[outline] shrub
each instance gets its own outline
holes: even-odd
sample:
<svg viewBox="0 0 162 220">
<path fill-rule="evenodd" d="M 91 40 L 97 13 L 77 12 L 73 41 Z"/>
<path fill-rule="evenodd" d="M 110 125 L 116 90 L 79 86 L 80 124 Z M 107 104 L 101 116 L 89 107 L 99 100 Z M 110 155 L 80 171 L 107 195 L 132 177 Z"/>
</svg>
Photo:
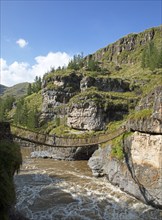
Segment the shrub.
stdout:
<svg viewBox="0 0 162 220">
<path fill-rule="evenodd" d="M 7 215 L 8 209 L 15 201 L 15 192 L 14 188 L 13 177 L 14 173 L 19 171 L 20 166 L 22 162 L 22 159 L 19 146 L 17 144 L 10 142 L 6 140 L 1 140 L 0 143 L 0 215 L 2 218 L 7 220 Z"/>
<path fill-rule="evenodd" d="M 118 159 L 119 160 L 123 160 L 124 156 L 123 149 L 123 134 L 121 135 L 116 138 L 112 140 L 112 145 L 111 156 Z"/>
</svg>

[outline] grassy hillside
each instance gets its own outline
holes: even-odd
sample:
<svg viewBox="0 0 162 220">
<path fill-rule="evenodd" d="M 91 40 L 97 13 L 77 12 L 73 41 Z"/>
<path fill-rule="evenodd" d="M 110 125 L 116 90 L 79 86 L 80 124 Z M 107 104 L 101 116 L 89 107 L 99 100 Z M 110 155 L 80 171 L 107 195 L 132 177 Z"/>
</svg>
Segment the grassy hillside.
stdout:
<svg viewBox="0 0 162 220">
<path fill-rule="evenodd" d="M 3 97 L 5 97 L 9 95 L 9 96 L 12 95 L 17 98 L 19 98 L 27 94 L 27 90 L 29 83 L 25 82 L 24 83 L 20 83 L 15 85 L 11 87 L 6 87 L 3 93 Z"/>
<path fill-rule="evenodd" d="M 3 95 L 5 91 L 7 88 L 7 87 L 1 84 L 0 85 L 0 95 Z"/>
<path fill-rule="evenodd" d="M 105 47 L 100 49 L 93 54 L 88 55 L 87 57 L 75 56 L 73 61 L 70 64 L 67 69 L 63 69 L 53 70 L 44 76 L 44 86 L 46 90 L 57 91 L 59 92 L 59 86 L 55 84 L 55 80 L 59 82 L 65 81 L 65 78 L 70 78 L 71 74 L 74 73 L 82 78 L 91 77 L 91 82 L 97 80 L 101 82 L 101 77 L 103 83 L 108 79 L 117 79 L 123 81 L 128 82 L 130 88 L 129 93 L 113 92 L 107 92 L 98 90 L 96 85 L 92 83 L 85 91 L 80 92 L 73 97 L 69 100 L 69 105 L 74 103 L 77 105 L 78 103 L 85 102 L 87 95 L 90 103 L 90 100 L 94 101 L 96 94 L 99 96 L 99 102 L 107 103 L 108 97 L 115 95 L 116 98 L 115 101 L 123 103 L 123 96 L 126 101 L 130 100 L 137 100 L 136 104 L 141 98 L 146 95 L 157 86 L 162 85 L 162 59 L 160 65 L 152 70 L 148 67 L 142 67 L 142 58 L 144 50 L 152 43 L 154 44 L 158 52 L 158 57 L 161 53 L 162 47 L 161 35 L 162 37 L 162 26 L 158 27 L 154 27 L 137 34 L 136 33 L 130 34 L 109 45 Z M 129 108 L 130 112 L 133 108 Z M 133 101 L 128 101 L 131 103 Z"/>
</svg>

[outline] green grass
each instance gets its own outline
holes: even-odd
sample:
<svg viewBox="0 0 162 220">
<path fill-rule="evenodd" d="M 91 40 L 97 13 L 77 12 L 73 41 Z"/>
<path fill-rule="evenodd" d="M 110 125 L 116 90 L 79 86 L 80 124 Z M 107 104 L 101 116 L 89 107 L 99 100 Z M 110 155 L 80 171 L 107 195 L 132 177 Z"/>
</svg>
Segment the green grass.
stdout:
<svg viewBox="0 0 162 220">
<path fill-rule="evenodd" d="M 60 137 L 78 138 L 84 138 L 92 136 L 96 133 L 92 131 L 88 132 L 90 131 L 81 132 L 78 130 L 72 129 L 65 125 L 60 125 L 56 127 L 51 130 L 49 134 L 54 134 Z"/>
<path fill-rule="evenodd" d="M 130 132 L 127 132 L 123 134 L 112 140 L 111 143 L 112 147 L 111 152 L 111 157 L 114 158 L 118 159 L 119 160 L 123 160 L 124 158 L 123 143 L 124 139 L 125 139 L 132 135 L 134 133 Z"/>
<path fill-rule="evenodd" d="M 115 109 L 119 109 L 121 108 L 126 110 L 129 108 L 133 108 L 139 99 L 133 92 L 120 93 L 116 92 L 106 92 L 98 91 L 95 87 L 91 87 L 85 91 L 71 98 L 68 105 L 73 107 L 74 103 L 80 105 L 78 106 L 83 106 L 87 103 L 89 103 L 97 105 L 97 106 L 105 109 L 106 110 L 110 109 L 111 108 Z"/>
<path fill-rule="evenodd" d="M 67 76 L 69 76 L 74 73 L 80 75 L 80 71 L 76 71 L 66 68 L 65 69 L 61 70 L 63 69 L 59 70 L 52 71 L 50 72 L 45 74 L 43 78 L 43 79 L 47 81 L 51 81 L 53 78 L 58 77 L 63 78 Z"/>
<path fill-rule="evenodd" d="M 26 104 L 27 102 L 27 107 L 30 109 L 35 109 L 35 108 L 39 111 L 41 111 L 42 105 L 42 95 L 40 90 L 38 93 L 34 93 L 29 96 L 28 95 L 25 99 Z"/>
<path fill-rule="evenodd" d="M 152 113 L 153 113 L 153 109 L 142 109 L 144 110 L 136 111 L 132 112 L 128 117 L 128 119 L 133 120 L 138 120 L 151 117 Z"/>
<path fill-rule="evenodd" d="M 118 129 L 118 128 L 122 126 L 125 121 L 125 119 L 122 119 L 124 120 L 110 122 L 107 126 L 107 130 L 108 132 L 112 132 Z"/>
<path fill-rule="evenodd" d="M 120 136 L 116 138 L 111 141 L 112 146 L 111 153 L 111 157 L 116 158 L 119 160 L 123 160 L 124 159 L 123 146 L 123 135 L 120 135 Z"/>
</svg>

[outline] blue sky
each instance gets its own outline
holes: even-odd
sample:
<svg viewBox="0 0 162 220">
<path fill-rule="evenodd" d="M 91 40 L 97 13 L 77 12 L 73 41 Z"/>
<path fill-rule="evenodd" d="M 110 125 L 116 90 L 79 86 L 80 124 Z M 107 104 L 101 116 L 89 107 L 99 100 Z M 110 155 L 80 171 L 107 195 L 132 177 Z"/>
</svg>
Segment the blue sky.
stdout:
<svg viewBox="0 0 162 220">
<path fill-rule="evenodd" d="M 43 0 L 39 1 L 26 0 L 18 1 L 1 0 L 1 59 L 1 83 L 9 86 L 24 81 L 33 81 L 36 75 L 42 75 L 53 66 L 58 67 L 67 64 L 69 60 L 74 54 L 82 52 L 86 55 L 92 53 L 101 48 L 109 44 L 130 33 L 137 33 L 154 26 L 158 26 L 162 23 L 161 0 L 127 1 L 91 1 L 58 1 L 52 0 L 48 1 Z"/>
</svg>

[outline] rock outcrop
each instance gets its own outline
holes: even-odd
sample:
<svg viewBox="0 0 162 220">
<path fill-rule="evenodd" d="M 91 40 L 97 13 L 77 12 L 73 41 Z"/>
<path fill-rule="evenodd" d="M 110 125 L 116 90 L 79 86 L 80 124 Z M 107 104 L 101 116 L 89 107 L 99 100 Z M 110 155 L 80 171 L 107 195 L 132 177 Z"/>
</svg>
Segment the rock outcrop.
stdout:
<svg viewBox="0 0 162 220">
<path fill-rule="evenodd" d="M 100 91 L 111 92 L 109 91 L 120 92 L 125 92 L 130 91 L 130 83 L 121 79 L 115 78 L 116 79 L 111 78 L 99 77 L 93 77 L 87 76 L 89 77 L 83 77 L 80 83 L 80 87 L 81 91 L 85 91 L 86 89 L 91 87 L 95 87 Z"/>
<path fill-rule="evenodd" d="M 153 92 L 149 93 L 146 97 L 141 100 L 139 105 L 135 108 L 136 113 L 133 116 L 128 122 L 127 124 L 127 128 L 133 131 L 138 131 L 155 134 L 162 134 L 162 86 L 156 88 Z M 147 111 L 149 114 L 150 115 L 147 115 Z"/>
<path fill-rule="evenodd" d="M 47 148 L 45 151 L 45 147 L 40 147 L 40 146 L 32 148 L 33 150 L 31 153 L 31 157 L 40 158 L 51 158 L 57 160 L 87 160 L 91 157 L 94 152 L 98 147 L 99 146 L 95 145 L 93 146 L 88 146 L 84 148 L 85 147 L 76 147 L 56 148 Z"/>
<path fill-rule="evenodd" d="M 81 75 L 74 73 L 76 72 L 72 72 L 67 76 L 58 75 L 50 77 L 44 79 L 42 85 L 43 89 L 42 90 L 43 101 L 42 110 L 41 120 L 43 121 L 47 121 L 52 119 L 57 115 L 58 111 L 61 111 L 58 113 L 65 114 L 66 114 L 66 108 L 61 109 L 56 107 L 64 106 L 70 99 L 72 97 L 77 94 L 80 90 L 80 87 Z"/>
<path fill-rule="evenodd" d="M 92 170 L 94 176 L 99 176 L 106 175 L 109 181 L 114 184 L 118 186 L 123 190 L 148 204 L 158 208 L 162 209 L 162 132 L 161 134 L 162 125 L 161 121 L 162 121 L 161 113 L 162 107 L 162 87 L 157 88 L 145 98 L 141 100 L 140 105 L 135 109 L 139 111 L 136 116 L 141 116 L 134 119 L 133 120 L 133 116 L 129 122 L 128 120 L 127 128 L 133 131 L 131 135 L 124 138 L 121 144 L 123 147 L 124 158 L 121 160 L 119 160 L 112 155 L 112 143 L 107 143 L 105 147 L 99 148 L 93 155 L 90 159 L 88 163 Z M 152 107 L 152 111 L 147 115 L 140 114 L 141 111 L 150 109 Z"/>
<path fill-rule="evenodd" d="M 93 130 L 95 131 L 105 129 L 106 124 L 110 122 L 110 121 L 119 120 L 123 119 L 123 116 L 128 113 L 128 104 L 127 100 L 123 99 L 123 100 L 117 97 L 105 97 L 106 95 L 98 93 L 94 91 L 91 91 L 87 93 L 86 92 L 74 97 L 76 99 L 72 99 L 69 106 L 67 117 L 67 125 L 72 128 L 82 130 L 89 130 L 89 131 Z"/>
<path fill-rule="evenodd" d="M 102 109 L 95 105 L 96 104 L 92 102 L 90 103 L 86 103 L 83 105 L 74 105 L 70 110 L 67 120 L 67 125 L 72 128 L 80 130 L 89 130 L 89 131 L 93 130 L 95 131 L 104 129 L 106 122 L 105 120 L 104 122 L 105 114 Z"/>
<path fill-rule="evenodd" d="M 136 50 L 138 48 L 143 45 L 145 45 L 152 40 L 153 40 L 156 35 L 157 34 L 161 32 L 160 27 L 155 28 L 149 29 L 147 31 L 136 34 L 134 34 L 136 33 L 130 34 L 120 39 L 114 43 L 107 46 L 99 50 L 94 54 L 88 55 L 86 59 L 89 60 L 103 61 L 103 59 L 106 59 L 107 62 L 112 62 L 116 64 L 117 66 L 123 64 L 132 64 L 136 61 L 135 60 L 134 58 L 129 56 L 129 52 L 132 51 Z"/>
<path fill-rule="evenodd" d="M 124 114 L 128 113 L 128 103 L 123 102 L 115 103 L 112 99 L 121 100 L 116 96 L 114 99 L 110 94 L 109 101 L 106 96 L 99 93 L 100 92 L 113 92 L 120 93 L 127 92 L 131 91 L 130 83 L 119 78 L 116 79 L 103 77 L 87 77 L 80 73 L 75 72 L 71 72 L 66 76 L 55 75 L 51 77 L 47 75 L 43 82 L 43 88 L 42 92 L 43 100 L 41 120 L 43 121 L 47 121 L 57 118 L 55 117 L 63 118 L 67 117 L 67 125 L 71 128 L 85 130 L 101 130 L 105 128 L 106 123 L 114 119 L 114 111 L 115 113 L 115 119 L 118 120 L 122 119 Z"/>
</svg>

